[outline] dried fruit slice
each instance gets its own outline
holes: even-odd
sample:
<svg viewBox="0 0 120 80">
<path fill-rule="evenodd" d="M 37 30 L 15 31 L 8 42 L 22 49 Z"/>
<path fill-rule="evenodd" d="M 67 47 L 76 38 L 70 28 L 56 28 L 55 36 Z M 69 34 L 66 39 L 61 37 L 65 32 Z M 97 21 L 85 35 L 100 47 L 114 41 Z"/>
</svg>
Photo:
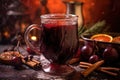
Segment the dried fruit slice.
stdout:
<svg viewBox="0 0 120 80">
<path fill-rule="evenodd" d="M 112 42 L 113 38 L 112 36 L 105 34 L 96 34 L 92 36 L 91 39 L 93 40 L 105 42 Z"/>
<path fill-rule="evenodd" d="M 0 62 L 5 64 L 12 65 L 17 65 L 22 63 L 20 56 L 20 53 L 16 51 L 6 51 L 8 52 L 4 52 L 0 54 Z"/>
<path fill-rule="evenodd" d="M 112 42 L 119 43 L 120 43 L 120 36 L 116 36 L 118 37 L 114 37 L 112 41 Z"/>
</svg>

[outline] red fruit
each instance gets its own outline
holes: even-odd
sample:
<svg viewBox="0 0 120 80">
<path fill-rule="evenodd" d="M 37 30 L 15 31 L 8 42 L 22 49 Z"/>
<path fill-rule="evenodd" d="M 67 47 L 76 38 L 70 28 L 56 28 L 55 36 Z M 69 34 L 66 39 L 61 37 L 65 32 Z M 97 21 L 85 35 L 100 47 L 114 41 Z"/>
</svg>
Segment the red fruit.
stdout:
<svg viewBox="0 0 120 80">
<path fill-rule="evenodd" d="M 27 52 L 30 54 L 35 54 L 35 52 L 29 47 L 27 47 Z"/>
<path fill-rule="evenodd" d="M 96 55 L 92 55 L 89 59 L 90 64 L 91 63 L 94 63 L 98 61 L 99 61 L 99 57 Z"/>
<path fill-rule="evenodd" d="M 81 53 L 82 57 L 86 60 L 90 59 L 89 58 L 93 53 L 93 48 L 91 46 L 87 45 L 83 46 L 81 49 Z"/>
<path fill-rule="evenodd" d="M 115 48 L 111 47 L 108 47 L 104 50 L 103 55 L 103 59 L 109 62 L 114 61 L 116 61 L 117 60 L 119 56 L 117 50 Z"/>
</svg>

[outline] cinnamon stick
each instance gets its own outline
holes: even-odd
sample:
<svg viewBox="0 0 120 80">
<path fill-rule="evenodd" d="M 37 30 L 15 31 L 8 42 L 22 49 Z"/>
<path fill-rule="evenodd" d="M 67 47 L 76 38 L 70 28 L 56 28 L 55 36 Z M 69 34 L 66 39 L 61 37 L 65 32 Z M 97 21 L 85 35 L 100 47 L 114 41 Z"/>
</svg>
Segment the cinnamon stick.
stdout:
<svg viewBox="0 0 120 80">
<path fill-rule="evenodd" d="M 32 61 L 27 61 L 25 64 L 33 68 L 38 64 Z"/>
<path fill-rule="evenodd" d="M 40 64 L 40 62 L 34 59 L 32 59 L 32 61 L 38 64 Z"/>
<path fill-rule="evenodd" d="M 41 67 L 40 64 L 40 62 L 36 60 L 32 59 L 33 60 L 26 61 L 23 59 L 22 58 L 22 62 L 26 65 L 30 67 L 35 69 L 36 68 Z"/>
<path fill-rule="evenodd" d="M 102 69 L 100 71 L 108 74 L 113 76 L 117 76 L 119 74 L 112 72 Z"/>
<path fill-rule="evenodd" d="M 120 68 L 110 67 L 101 67 L 101 69 L 114 71 L 120 71 Z"/>
<path fill-rule="evenodd" d="M 106 73 L 113 76 L 117 76 L 118 74 L 114 72 L 111 71 L 120 71 L 120 68 L 108 67 L 98 67 L 96 70 Z M 85 69 L 90 67 L 92 64 L 87 62 L 80 62 L 80 65 L 78 65 L 82 68 L 86 68 Z"/>
<path fill-rule="evenodd" d="M 80 64 L 79 66 L 82 68 L 86 68 L 84 69 L 91 67 L 89 66 Z"/>
<path fill-rule="evenodd" d="M 100 60 L 102 61 L 99 61 L 95 63 L 91 66 L 85 70 L 80 73 L 85 77 L 86 77 L 92 72 L 99 67 L 100 67 L 100 64 L 101 66 L 104 62 L 104 60 Z"/>
<path fill-rule="evenodd" d="M 22 60 L 23 63 L 28 66 L 32 68 L 40 67 L 40 62 L 34 59 L 30 59 L 27 61 L 25 60 L 23 55 L 20 54 L 20 56 Z M 28 58 L 29 58 L 29 57 L 28 56 Z"/>
<path fill-rule="evenodd" d="M 66 63 L 68 64 L 73 64 L 79 61 L 79 58 L 73 58 Z"/>
<path fill-rule="evenodd" d="M 85 65 L 90 67 L 91 66 L 93 65 L 90 63 L 84 62 L 80 62 L 80 65 Z"/>
</svg>

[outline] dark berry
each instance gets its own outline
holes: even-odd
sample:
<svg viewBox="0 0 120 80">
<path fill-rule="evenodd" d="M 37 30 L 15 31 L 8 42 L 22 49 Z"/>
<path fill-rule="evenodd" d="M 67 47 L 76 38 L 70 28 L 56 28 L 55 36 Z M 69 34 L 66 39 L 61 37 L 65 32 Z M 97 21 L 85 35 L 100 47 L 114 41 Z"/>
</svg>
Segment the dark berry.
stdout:
<svg viewBox="0 0 120 80">
<path fill-rule="evenodd" d="M 96 55 L 92 55 L 91 57 L 90 55 L 89 61 L 90 63 L 94 63 L 98 61 L 99 61 L 99 57 Z"/>
</svg>

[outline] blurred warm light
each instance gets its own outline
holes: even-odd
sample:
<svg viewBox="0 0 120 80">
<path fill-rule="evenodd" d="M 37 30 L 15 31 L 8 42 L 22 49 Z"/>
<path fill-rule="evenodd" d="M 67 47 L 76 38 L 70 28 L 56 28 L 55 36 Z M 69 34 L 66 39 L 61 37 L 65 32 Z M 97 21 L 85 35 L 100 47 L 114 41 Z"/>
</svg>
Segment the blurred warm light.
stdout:
<svg viewBox="0 0 120 80">
<path fill-rule="evenodd" d="M 9 32 L 6 31 L 2 34 L 7 38 L 11 37 L 10 36 Z"/>
<path fill-rule="evenodd" d="M 21 32 L 24 33 L 25 29 L 29 24 L 27 23 L 21 23 Z"/>
<path fill-rule="evenodd" d="M 37 37 L 35 36 L 31 36 L 31 40 L 33 41 L 37 41 Z"/>
<path fill-rule="evenodd" d="M 27 7 L 27 9 L 26 13 L 29 13 L 30 15 L 30 19 L 33 20 L 34 20 L 35 16 L 36 13 L 39 8 L 40 10 L 40 0 L 21 0 L 23 4 Z"/>
<path fill-rule="evenodd" d="M 63 4 L 62 0 L 48 0 L 47 6 L 51 14 L 52 13 L 66 13 L 66 7 L 64 3 Z"/>
<path fill-rule="evenodd" d="M 87 24 L 97 22 L 97 21 L 106 17 L 107 14 L 108 16 L 109 11 L 113 10 L 111 9 L 111 5 L 114 3 L 110 3 L 113 1 L 109 0 L 77 0 L 83 2 L 84 3 L 83 8 L 83 12 L 84 18 L 85 22 L 84 20 L 85 24 Z"/>
<path fill-rule="evenodd" d="M 36 18 L 35 15 L 38 10 L 40 11 L 40 15 L 45 14 L 46 14 L 46 9 L 46 7 L 48 11 L 47 12 L 50 13 L 66 13 L 66 6 L 63 1 L 75 1 L 84 3 L 82 8 L 83 8 L 82 10 L 84 18 L 84 22 L 85 24 L 89 24 L 97 22 L 97 21 L 103 19 L 104 17 L 105 19 L 109 12 L 110 13 L 112 11 L 111 4 L 112 6 L 114 1 L 108 0 L 21 0 L 26 7 L 28 8 L 27 13 L 28 11 L 30 15 L 30 19 L 33 21 L 37 20 L 37 16 Z M 116 6 L 112 8 L 116 8 L 115 7 L 119 8 L 119 5 L 115 5 L 117 6 L 113 5 Z M 44 1 L 45 2 L 43 6 L 41 2 L 42 1 Z M 115 0 L 116 4 L 118 2 Z"/>
</svg>

